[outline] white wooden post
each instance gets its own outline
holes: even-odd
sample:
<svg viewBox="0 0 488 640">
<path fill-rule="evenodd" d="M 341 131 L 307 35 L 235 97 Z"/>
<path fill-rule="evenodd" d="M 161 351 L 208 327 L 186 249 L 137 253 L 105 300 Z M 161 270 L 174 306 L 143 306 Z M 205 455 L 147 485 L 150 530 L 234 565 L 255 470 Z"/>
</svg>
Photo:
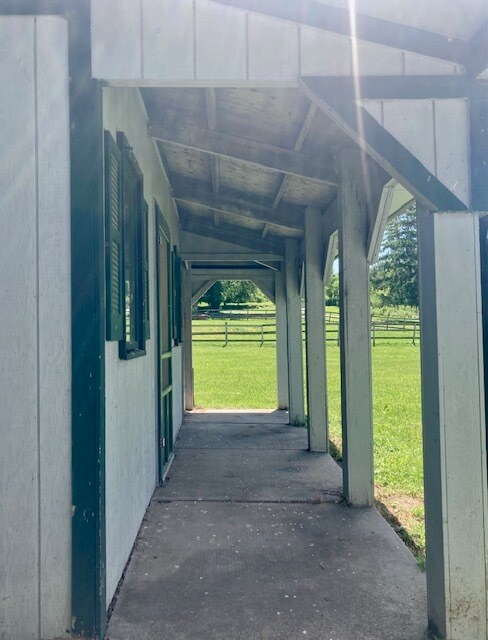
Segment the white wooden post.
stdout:
<svg viewBox="0 0 488 640">
<path fill-rule="evenodd" d="M 191 411 L 194 407 L 194 385 L 193 374 L 192 351 L 192 297 L 191 270 L 184 268 L 182 275 L 182 296 L 183 318 L 183 349 L 184 365 L 183 369 L 184 383 L 184 406 L 186 411 Z"/>
<path fill-rule="evenodd" d="M 275 272 L 275 297 L 276 319 L 276 349 L 277 383 L 278 409 L 288 409 L 289 403 L 288 385 L 289 385 L 288 379 L 289 375 L 288 370 L 288 350 L 287 327 L 287 317 L 286 294 L 285 274 L 282 266 L 281 269 Z"/>
<path fill-rule="evenodd" d="M 462 640 L 488 637 L 487 581 L 488 577 L 488 523 L 486 433 L 485 428 L 479 237 L 479 216 L 473 212 L 451 213 L 432 213 L 418 209 L 418 223 L 420 279 L 422 392 L 427 560 L 428 613 L 431 631 L 440 637 L 452 640 Z"/>
<path fill-rule="evenodd" d="M 287 238 L 285 242 L 286 246 L 286 288 L 288 363 L 289 369 L 289 409 L 290 425 L 301 425 L 305 424 L 304 401 L 304 391 L 302 337 L 302 325 L 301 308 L 298 245 L 297 241 Z"/>
<path fill-rule="evenodd" d="M 340 221 L 339 228 L 340 268 L 340 339 L 342 398 L 343 470 L 344 495 L 352 505 L 367 506 L 372 504 L 374 499 L 373 466 L 372 389 L 371 356 L 371 333 L 369 283 L 369 268 L 367 260 L 367 198 L 362 170 L 361 153 L 354 150 L 341 152 L 341 182 L 339 190 Z"/>
<path fill-rule="evenodd" d="M 306 321 L 306 353 L 307 375 L 308 419 L 308 434 L 309 450 L 317 452 L 328 452 L 328 429 L 325 342 L 325 302 L 323 274 L 322 216 L 320 210 L 308 207 L 305 213 L 305 299 Z"/>
</svg>

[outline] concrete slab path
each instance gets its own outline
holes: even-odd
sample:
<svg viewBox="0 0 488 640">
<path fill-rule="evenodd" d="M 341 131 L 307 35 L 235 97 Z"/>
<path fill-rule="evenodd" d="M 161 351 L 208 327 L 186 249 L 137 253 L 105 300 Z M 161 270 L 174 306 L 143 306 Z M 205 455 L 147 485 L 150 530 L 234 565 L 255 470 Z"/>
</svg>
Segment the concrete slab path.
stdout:
<svg viewBox="0 0 488 640">
<path fill-rule="evenodd" d="M 109 623 L 107 640 L 287 640 L 303 638 L 311 640 L 422 640 L 426 625 L 425 578 L 410 552 L 375 509 L 350 509 L 340 501 L 341 471 L 328 455 L 306 453 L 306 430 L 284 425 L 285 418 L 280 414 L 242 414 L 223 413 L 192 414 L 186 421 L 176 447 L 176 459 L 164 487 L 157 489 L 144 521 Z"/>
</svg>

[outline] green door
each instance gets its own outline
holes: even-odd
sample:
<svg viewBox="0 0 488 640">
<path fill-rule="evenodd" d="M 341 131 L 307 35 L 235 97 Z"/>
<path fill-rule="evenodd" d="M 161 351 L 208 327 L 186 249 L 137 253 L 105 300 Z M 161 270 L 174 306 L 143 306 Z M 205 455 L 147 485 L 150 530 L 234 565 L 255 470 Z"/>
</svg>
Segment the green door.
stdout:
<svg viewBox="0 0 488 640">
<path fill-rule="evenodd" d="M 156 206 L 156 217 L 157 231 L 156 235 L 157 277 L 158 345 L 158 383 L 159 397 L 158 401 L 159 447 L 159 473 L 160 483 L 164 480 L 166 471 L 173 455 L 172 380 L 172 305 L 171 247 L 169 231 L 159 208 Z"/>
</svg>

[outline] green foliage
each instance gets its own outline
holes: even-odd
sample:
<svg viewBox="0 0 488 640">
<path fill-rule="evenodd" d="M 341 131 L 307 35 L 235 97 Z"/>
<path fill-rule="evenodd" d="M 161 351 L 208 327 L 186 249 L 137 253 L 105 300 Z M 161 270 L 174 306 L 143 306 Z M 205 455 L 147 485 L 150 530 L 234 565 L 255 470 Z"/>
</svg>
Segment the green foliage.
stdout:
<svg viewBox="0 0 488 640">
<path fill-rule="evenodd" d="M 253 282 L 249 281 L 218 281 L 211 287 L 205 295 L 201 298 L 201 302 L 206 303 L 212 309 L 220 309 L 223 305 L 230 304 L 241 304 L 251 302 L 261 302 L 266 298 L 259 290 Z"/>
<path fill-rule="evenodd" d="M 225 297 L 224 294 L 224 282 L 218 281 L 211 287 L 201 299 L 201 302 L 206 303 L 212 309 L 220 309 L 224 302 Z"/>
<path fill-rule="evenodd" d="M 410 209 L 390 222 L 387 227 L 379 259 L 376 265 L 371 269 L 372 299 L 374 306 L 393 305 L 405 305 L 411 307 L 418 307 L 418 263 L 416 214 L 414 209 Z"/>
<path fill-rule="evenodd" d="M 339 305 L 339 278 L 338 274 L 332 274 L 329 284 L 326 287 L 326 305 L 338 307 Z"/>
</svg>

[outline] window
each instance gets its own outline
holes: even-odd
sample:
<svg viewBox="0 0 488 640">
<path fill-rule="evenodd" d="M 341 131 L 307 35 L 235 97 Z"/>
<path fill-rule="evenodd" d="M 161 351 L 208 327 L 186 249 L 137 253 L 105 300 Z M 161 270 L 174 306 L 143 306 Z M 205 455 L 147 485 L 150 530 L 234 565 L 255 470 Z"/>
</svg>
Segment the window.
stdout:
<svg viewBox="0 0 488 640">
<path fill-rule="evenodd" d="M 119 341 L 119 356 L 124 359 L 131 359 L 145 354 L 145 342 L 149 336 L 148 210 L 147 204 L 143 198 L 143 181 L 142 174 L 127 139 L 123 133 L 117 133 L 117 145 L 109 132 L 105 132 L 105 176 L 106 230 L 107 310 L 107 339 Z"/>
</svg>

